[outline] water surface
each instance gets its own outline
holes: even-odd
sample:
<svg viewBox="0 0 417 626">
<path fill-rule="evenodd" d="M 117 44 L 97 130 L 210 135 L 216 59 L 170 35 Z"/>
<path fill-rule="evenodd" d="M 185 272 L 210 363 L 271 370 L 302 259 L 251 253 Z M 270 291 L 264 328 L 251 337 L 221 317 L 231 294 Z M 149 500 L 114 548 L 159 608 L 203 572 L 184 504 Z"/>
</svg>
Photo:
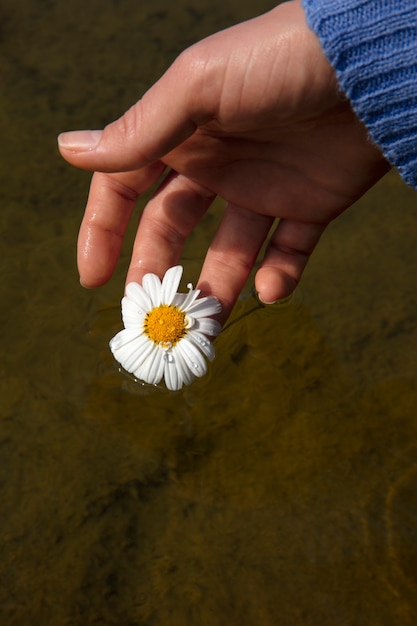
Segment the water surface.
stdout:
<svg viewBox="0 0 417 626">
<path fill-rule="evenodd" d="M 108 340 L 120 327 L 119 301 L 122 294 L 133 228 L 114 278 L 99 291 L 85 291 L 79 286 L 75 263 L 75 243 L 90 178 L 59 160 L 54 141 L 59 131 L 69 128 L 98 127 L 113 119 L 138 98 L 183 48 L 209 33 L 273 6 L 272 1 L 196 1 L 70 0 L 3 0 L 0 12 L 1 98 L 1 309 L 2 344 L 0 410 L 1 499 L 0 622 L 6 626 L 168 626 L 235 624 L 241 626 L 414 626 L 417 612 L 417 451 L 416 196 L 393 172 L 329 228 L 312 260 L 298 291 L 288 306 L 258 307 L 249 283 L 234 313 L 235 320 L 216 341 L 217 357 L 206 377 L 178 394 L 142 386 L 121 375 L 108 350 Z M 185 279 L 194 281 L 222 207 L 219 201 L 184 250 Z"/>
</svg>

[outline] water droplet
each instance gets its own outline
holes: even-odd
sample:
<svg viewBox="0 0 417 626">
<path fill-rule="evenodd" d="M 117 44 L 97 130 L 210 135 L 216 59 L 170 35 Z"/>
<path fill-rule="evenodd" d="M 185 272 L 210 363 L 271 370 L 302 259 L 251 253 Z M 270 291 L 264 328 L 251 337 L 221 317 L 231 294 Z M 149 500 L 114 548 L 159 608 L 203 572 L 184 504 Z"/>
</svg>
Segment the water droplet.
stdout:
<svg viewBox="0 0 417 626">
<path fill-rule="evenodd" d="M 199 370 L 200 369 L 200 365 L 198 363 L 194 362 L 192 362 L 192 365 L 195 370 Z"/>
<path fill-rule="evenodd" d="M 174 362 L 174 358 L 171 352 L 166 352 L 163 357 L 165 361 L 169 363 L 173 363 Z"/>
<path fill-rule="evenodd" d="M 205 337 L 197 336 L 196 335 L 196 340 L 198 344 L 204 348 L 204 347 L 208 347 L 210 343 Z"/>
</svg>

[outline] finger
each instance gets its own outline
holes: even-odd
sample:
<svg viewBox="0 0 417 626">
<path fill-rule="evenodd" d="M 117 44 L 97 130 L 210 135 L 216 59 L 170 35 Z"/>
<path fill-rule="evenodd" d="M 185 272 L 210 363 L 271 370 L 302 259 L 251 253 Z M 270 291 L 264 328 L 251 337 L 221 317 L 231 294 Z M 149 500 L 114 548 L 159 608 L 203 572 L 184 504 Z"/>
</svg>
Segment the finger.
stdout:
<svg viewBox="0 0 417 626">
<path fill-rule="evenodd" d="M 119 256 L 125 232 L 138 196 L 156 181 L 166 167 L 161 161 L 135 172 L 116 174 L 105 174 L 97 173 L 93 176 L 84 217 L 79 232 L 77 258 L 81 283 L 87 287 L 96 287 L 105 283 L 111 276 Z"/>
<path fill-rule="evenodd" d="M 272 303 L 291 294 L 299 282 L 304 269 L 327 224 L 317 224 L 281 219 L 269 242 L 264 258 L 255 278 L 255 286 L 260 300 L 266 303 Z"/>
<path fill-rule="evenodd" d="M 219 318 L 222 323 L 227 319 L 254 265 L 260 249 L 267 236 L 273 221 L 272 217 L 260 215 L 232 204 L 226 206 L 224 215 L 206 256 L 198 283 L 198 287 L 206 294 L 215 295 L 220 301 L 222 305 L 222 312 Z"/>
<path fill-rule="evenodd" d="M 154 273 L 162 277 L 168 268 L 177 264 L 180 258 L 184 243 L 201 219 L 211 204 L 215 197 L 213 193 L 174 171 L 172 171 L 166 178 L 146 206 L 141 216 L 134 244 L 131 262 L 126 279 L 126 283 L 133 281 L 141 283 L 143 275 L 149 272 Z"/>
</svg>

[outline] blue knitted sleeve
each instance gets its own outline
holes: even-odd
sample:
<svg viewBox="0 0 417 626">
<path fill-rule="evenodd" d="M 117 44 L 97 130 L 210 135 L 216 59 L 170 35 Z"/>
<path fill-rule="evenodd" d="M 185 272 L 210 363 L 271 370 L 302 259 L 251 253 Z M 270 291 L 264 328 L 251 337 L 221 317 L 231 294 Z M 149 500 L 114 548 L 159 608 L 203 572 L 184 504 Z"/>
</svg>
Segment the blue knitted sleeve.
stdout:
<svg viewBox="0 0 417 626">
<path fill-rule="evenodd" d="M 417 0 L 302 0 L 309 26 L 319 38 L 326 56 L 334 68 L 341 88 L 349 99 L 358 117 L 364 122 L 373 141 L 380 147 L 388 161 L 396 167 L 403 179 L 417 189 Z"/>
</svg>

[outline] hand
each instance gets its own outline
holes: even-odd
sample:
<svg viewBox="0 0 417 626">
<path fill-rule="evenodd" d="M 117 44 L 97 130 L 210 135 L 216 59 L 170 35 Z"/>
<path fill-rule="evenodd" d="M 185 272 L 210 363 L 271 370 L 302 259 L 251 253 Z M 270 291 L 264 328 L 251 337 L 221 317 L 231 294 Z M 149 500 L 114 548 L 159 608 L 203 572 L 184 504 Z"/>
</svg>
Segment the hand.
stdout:
<svg viewBox="0 0 417 626">
<path fill-rule="evenodd" d="M 138 103 L 102 131 L 77 131 L 60 135 L 60 150 L 63 157 L 75 166 L 95 171 L 79 236 L 78 259 L 81 282 L 89 288 L 100 285 L 110 278 L 118 258 L 123 237 L 137 197 L 151 186 L 168 166 L 172 170 L 142 212 L 126 282 L 140 281 L 144 273 L 151 271 L 160 275 L 178 262 L 184 242 L 218 194 L 227 201 L 223 219 L 206 255 L 198 285 L 204 293 L 216 295 L 223 304 L 223 321 L 228 316 L 250 272 L 275 218 L 279 218 L 254 281 L 261 300 L 269 303 L 292 293 L 312 252 L 327 225 L 375 183 L 390 168 L 338 89 L 334 73 L 324 55 L 317 37 L 308 29 L 300 1 L 292 0 L 259 17 L 216 34 L 187 49 Z"/>
</svg>

